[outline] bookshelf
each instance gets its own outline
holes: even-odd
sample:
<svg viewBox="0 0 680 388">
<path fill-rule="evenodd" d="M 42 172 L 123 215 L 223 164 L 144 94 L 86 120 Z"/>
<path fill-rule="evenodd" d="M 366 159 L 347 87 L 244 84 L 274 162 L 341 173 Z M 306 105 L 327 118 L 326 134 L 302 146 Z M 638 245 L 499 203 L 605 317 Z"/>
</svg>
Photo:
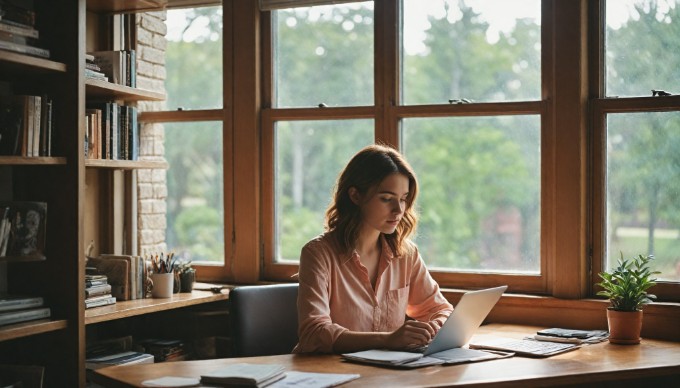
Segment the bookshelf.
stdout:
<svg viewBox="0 0 680 388">
<path fill-rule="evenodd" d="M 52 156 L 0 155 L 0 201 L 38 201 L 47 203 L 47 227 L 44 260 L 0 259 L 0 292 L 41 296 L 51 311 L 51 318 L 0 326 L 0 365 L 37 365 L 45 368 L 44 386 L 85 386 L 85 366 L 86 327 L 94 328 L 108 323 L 140 318 L 202 304 L 223 303 L 228 295 L 196 291 L 163 300 L 147 299 L 121 302 L 107 308 L 85 310 L 84 305 L 84 277 L 85 249 L 92 233 L 105 239 L 123 234 L 117 214 L 110 221 L 107 211 L 119 195 L 127 195 L 137 169 L 168 169 L 167 162 L 160 160 L 121 160 L 87 159 L 84 154 L 85 116 L 88 103 L 94 101 L 115 101 L 122 105 L 134 104 L 140 101 L 162 101 L 165 97 L 162 93 L 85 78 L 85 55 L 88 51 L 109 49 L 100 44 L 111 33 L 109 25 L 101 22 L 112 14 L 158 10 L 169 6 L 201 4 L 192 0 L 169 1 L 85 0 L 35 0 L 26 2 L 34 6 L 40 46 L 51 51 L 48 59 L 0 49 L 0 83 L 10 86 L 12 94 L 50 95 L 54 110 Z M 128 217 L 134 214 L 134 201 L 124 201 Z M 105 250 L 116 244 L 106 240 L 99 249 Z"/>
</svg>

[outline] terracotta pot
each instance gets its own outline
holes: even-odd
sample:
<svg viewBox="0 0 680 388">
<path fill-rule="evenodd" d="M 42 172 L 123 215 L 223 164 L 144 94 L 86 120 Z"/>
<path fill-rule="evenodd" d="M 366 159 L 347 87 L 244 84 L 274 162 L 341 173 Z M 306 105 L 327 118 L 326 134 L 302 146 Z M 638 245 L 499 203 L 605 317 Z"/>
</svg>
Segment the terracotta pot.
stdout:
<svg viewBox="0 0 680 388">
<path fill-rule="evenodd" d="M 634 311 L 620 311 L 608 309 L 607 314 L 610 335 L 609 338 L 609 342 L 615 344 L 639 344 L 642 324 L 643 312 L 642 310 Z"/>
</svg>

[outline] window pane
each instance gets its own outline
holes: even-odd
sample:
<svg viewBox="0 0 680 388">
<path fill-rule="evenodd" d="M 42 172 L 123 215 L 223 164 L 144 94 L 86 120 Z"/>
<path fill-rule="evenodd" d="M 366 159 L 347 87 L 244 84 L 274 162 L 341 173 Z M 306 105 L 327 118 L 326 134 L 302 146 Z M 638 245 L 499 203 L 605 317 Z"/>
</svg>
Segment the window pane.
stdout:
<svg viewBox="0 0 680 388">
<path fill-rule="evenodd" d="M 224 228 L 222 122 L 165 123 L 165 157 L 171 167 L 167 171 L 167 222 L 166 231 L 168 248 L 177 254 L 202 264 L 224 264 Z"/>
<path fill-rule="evenodd" d="M 222 7 L 207 7 L 203 8 L 168 10 L 166 23 L 167 29 L 167 46 L 165 56 L 165 71 L 169 75 L 165 80 L 165 84 L 167 96 L 166 105 L 167 110 L 186 109 L 221 109 L 223 104 L 222 95 L 222 73 L 223 69 L 222 58 L 223 18 Z M 163 71 L 163 65 L 161 61 L 157 67 L 146 69 L 139 69 L 140 73 Z M 162 61 L 162 56 L 157 60 Z"/>
<path fill-rule="evenodd" d="M 301 248 L 309 240 L 323 232 L 325 211 L 330 202 L 336 178 L 352 156 L 362 148 L 374 141 L 374 120 L 339 120 L 337 121 L 312 121 L 278 122 L 275 128 L 276 255 L 277 261 L 286 260 L 298 261 Z"/>
<path fill-rule="evenodd" d="M 306 107 L 317 106 L 322 103 L 328 106 L 358 106 L 374 104 L 373 64 L 374 60 L 374 30 L 373 1 L 369 2 L 326 6 L 320 6 L 274 11 L 273 28 L 275 103 L 277 107 Z"/>
<path fill-rule="evenodd" d="M 659 279 L 680 281 L 680 185 L 680 112 L 667 113 L 644 113 L 612 114 L 607 116 L 607 188 L 607 226 L 606 269 L 614 268 L 622 252 L 625 258 L 652 253 L 656 258 L 652 263 L 654 268 L 660 272 Z"/>
<path fill-rule="evenodd" d="M 405 104 L 446 104 L 451 99 L 465 99 L 482 102 L 495 101 L 540 100 L 541 64 L 541 0 L 508 1 L 504 0 L 470 0 L 463 2 L 448 0 L 403 0 L 404 11 L 402 41 L 402 68 L 403 100 Z"/>
<path fill-rule="evenodd" d="M 606 2 L 606 95 L 611 96 L 650 96 L 652 89 L 668 88 L 669 93 L 677 94 L 680 83 L 680 74 L 677 70 L 680 66 L 680 9 L 678 0 L 616 0 Z"/>
<path fill-rule="evenodd" d="M 540 117 L 531 115 L 476 118 L 450 118 L 408 119 L 403 121 L 403 137 L 404 153 L 416 172 L 421 186 L 418 200 L 420 216 L 416 240 L 424 260 L 430 268 L 482 272 L 509 272 L 538 273 L 540 269 Z"/>
</svg>

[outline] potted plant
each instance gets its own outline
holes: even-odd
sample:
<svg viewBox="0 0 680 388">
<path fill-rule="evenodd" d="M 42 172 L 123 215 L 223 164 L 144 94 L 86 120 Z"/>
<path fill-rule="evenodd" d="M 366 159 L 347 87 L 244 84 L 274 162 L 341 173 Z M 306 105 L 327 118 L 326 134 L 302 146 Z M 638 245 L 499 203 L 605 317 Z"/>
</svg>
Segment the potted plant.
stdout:
<svg viewBox="0 0 680 388">
<path fill-rule="evenodd" d="M 186 261 L 177 265 L 175 270 L 179 276 L 180 282 L 180 292 L 191 292 L 193 288 L 195 280 L 195 269 L 191 265 L 191 261 Z"/>
<path fill-rule="evenodd" d="M 599 275 L 602 281 L 596 285 L 604 288 L 596 294 L 609 298 L 610 304 L 607 310 L 607 316 L 610 334 L 609 341 L 616 344 L 639 344 L 643 313 L 642 307 L 657 297 L 651 294 L 646 291 L 657 283 L 653 275 L 661 272 L 649 269 L 649 263 L 654 259 L 652 255 L 645 256 L 639 255 L 630 259 L 624 259 L 621 252 L 621 257 L 618 261 L 618 266 L 610 272 L 601 272 Z"/>
</svg>

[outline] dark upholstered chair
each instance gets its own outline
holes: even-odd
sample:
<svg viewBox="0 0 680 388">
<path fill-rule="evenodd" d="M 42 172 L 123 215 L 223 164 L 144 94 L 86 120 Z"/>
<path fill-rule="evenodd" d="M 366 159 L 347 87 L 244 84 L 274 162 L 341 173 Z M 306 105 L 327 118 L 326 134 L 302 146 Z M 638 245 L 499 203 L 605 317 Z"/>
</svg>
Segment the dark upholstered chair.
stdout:
<svg viewBox="0 0 680 388">
<path fill-rule="evenodd" d="M 297 300 L 298 284 L 277 284 L 273 285 L 240 286 L 232 289 L 229 294 L 231 331 L 234 355 L 240 357 L 283 354 L 291 353 L 298 340 Z"/>
</svg>

